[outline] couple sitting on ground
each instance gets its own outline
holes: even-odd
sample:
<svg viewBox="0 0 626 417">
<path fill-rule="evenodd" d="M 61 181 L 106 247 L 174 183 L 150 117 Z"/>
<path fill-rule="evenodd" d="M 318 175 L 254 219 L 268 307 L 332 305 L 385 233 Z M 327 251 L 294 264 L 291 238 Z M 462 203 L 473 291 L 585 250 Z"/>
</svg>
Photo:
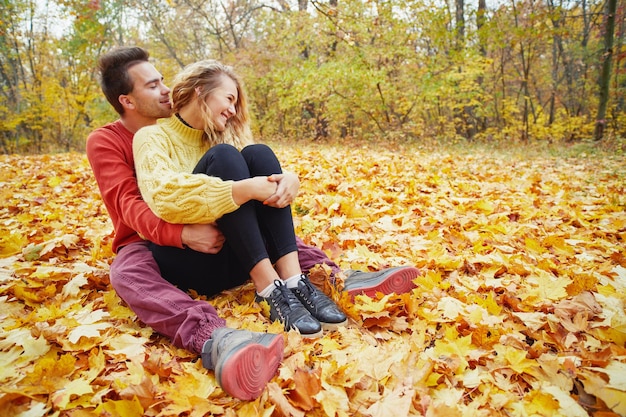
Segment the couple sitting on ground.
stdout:
<svg viewBox="0 0 626 417">
<path fill-rule="evenodd" d="M 308 280 L 307 272 L 316 264 L 328 264 L 336 275 L 341 270 L 320 250 L 306 245 L 295 236 L 290 205 L 298 192 L 299 181 L 296 175 L 283 171 L 274 153 L 268 146 L 253 143 L 250 131 L 246 98 L 240 79 L 231 68 L 215 61 L 203 61 L 187 66 L 176 78 L 171 91 L 163 82 L 163 77 L 149 61 L 147 51 L 137 47 L 120 47 L 99 58 L 102 92 L 121 117 L 116 121 L 93 131 L 87 141 L 87 155 L 115 230 L 113 245 L 116 256 L 110 268 L 110 278 L 113 288 L 143 322 L 171 339 L 175 345 L 200 354 L 204 367 L 214 371 L 217 382 L 229 395 L 246 400 L 257 398 L 282 362 L 284 343 L 282 335 L 227 328 L 211 304 L 190 297 L 186 291 L 191 289 L 209 297 L 252 280 L 258 302 L 268 302 L 270 320 L 280 320 L 286 330 L 296 329 L 303 337 L 319 337 L 324 329 L 333 329 L 346 323 L 347 317 L 333 301 Z M 352 295 L 410 291 L 419 270 L 412 267 L 397 267 L 377 272 L 346 271 L 345 290 Z"/>
</svg>

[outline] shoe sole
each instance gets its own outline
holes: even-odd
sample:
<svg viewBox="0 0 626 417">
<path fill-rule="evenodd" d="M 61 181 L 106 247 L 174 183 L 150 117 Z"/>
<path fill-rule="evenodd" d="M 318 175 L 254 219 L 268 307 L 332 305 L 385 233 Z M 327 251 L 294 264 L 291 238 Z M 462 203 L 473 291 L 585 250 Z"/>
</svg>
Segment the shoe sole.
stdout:
<svg viewBox="0 0 626 417">
<path fill-rule="evenodd" d="M 306 334 L 300 333 L 301 337 L 311 339 L 315 339 L 321 337 L 323 334 L 324 326 L 323 328 L 323 323 L 321 323 L 322 325 L 322 329 L 319 331 L 315 333 L 310 334 Z"/>
<path fill-rule="evenodd" d="M 343 327 L 347 325 L 348 320 L 347 319 L 343 321 L 338 323 L 329 323 L 319 321 L 324 331 L 333 331 L 339 329 L 337 328 Z"/>
<path fill-rule="evenodd" d="M 269 381 L 273 378 L 282 360 L 284 351 L 284 340 L 282 335 L 264 334 L 258 342 L 252 344 L 248 341 L 242 343 L 233 349 L 233 353 L 229 355 L 216 367 L 215 374 L 218 382 L 225 392 L 234 397 L 243 400 L 253 400 L 259 397 Z"/>
<path fill-rule="evenodd" d="M 368 284 L 368 282 L 360 283 L 366 285 L 353 289 L 347 289 L 349 295 L 353 297 L 360 294 L 364 294 L 370 297 L 374 297 L 379 292 L 387 295 L 392 293 L 399 294 L 405 293 L 410 291 L 417 286 L 412 282 L 419 274 L 419 269 L 412 267 L 404 267 L 396 270 L 381 279 L 380 277 L 372 278 Z"/>
</svg>

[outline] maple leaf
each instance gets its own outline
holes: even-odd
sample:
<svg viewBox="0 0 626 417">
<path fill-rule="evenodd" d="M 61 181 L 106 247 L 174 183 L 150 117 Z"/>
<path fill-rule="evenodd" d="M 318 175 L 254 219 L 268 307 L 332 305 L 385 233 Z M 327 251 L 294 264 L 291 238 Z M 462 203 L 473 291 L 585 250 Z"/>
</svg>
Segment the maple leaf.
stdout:
<svg viewBox="0 0 626 417">
<path fill-rule="evenodd" d="M 141 405 L 144 410 L 150 408 L 149 407 L 160 400 L 156 398 L 157 392 L 155 386 L 149 376 L 145 375 L 139 384 L 132 384 L 119 391 L 119 394 L 121 398 L 129 400 L 138 399 Z"/>
<path fill-rule="evenodd" d="M 92 381 L 105 369 L 106 365 L 106 359 L 102 350 L 97 348 L 90 350 L 88 358 L 88 365 L 87 370 L 82 374 L 87 380 Z"/>
<path fill-rule="evenodd" d="M 270 382 L 268 385 L 269 396 L 276 405 L 278 411 L 282 416 L 303 417 L 306 415 L 305 411 L 292 406 L 290 402 L 281 389 L 279 385 L 274 382 Z"/>
<path fill-rule="evenodd" d="M 148 341 L 147 338 L 140 336 L 134 336 L 130 334 L 123 333 L 123 334 L 117 336 L 109 339 L 106 344 L 112 348 L 108 353 L 109 355 L 120 356 L 126 358 L 143 358 L 145 351 L 145 345 Z"/>
<path fill-rule="evenodd" d="M 106 401 L 101 404 L 94 410 L 96 414 L 102 415 L 104 414 L 113 416 L 136 417 L 142 417 L 144 414 L 144 410 L 137 398 L 129 400 L 112 400 Z"/>
<path fill-rule="evenodd" d="M 456 409 L 457 404 L 462 404 L 463 400 L 464 391 L 456 388 L 444 388 L 437 391 L 432 397 L 432 408 L 438 409 L 435 415 L 439 416 L 450 415 L 458 415 L 458 409 Z"/>
<path fill-rule="evenodd" d="M 82 274 L 78 274 L 67 283 L 63 288 L 62 293 L 63 297 L 67 298 L 71 297 L 75 297 L 80 293 L 80 288 L 87 284 L 88 282 L 87 278 Z"/>
<path fill-rule="evenodd" d="M 91 324 L 87 324 L 81 325 L 77 327 L 70 331 L 68 335 L 68 339 L 71 343 L 75 344 L 79 341 L 81 337 L 90 338 L 100 338 L 100 331 L 108 328 L 112 325 L 109 323 L 93 323 Z"/>
<path fill-rule="evenodd" d="M 596 293 L 594 296 L 602 307 L 602 314 L 599 316 L 604 319 L 592 325 L 594 332 L 602 336 L 603 339 L 610 340 L 623 345 L 626 341 L 626 318 L 624 314 L 624 300 L 610 296 L 606 296 L 601 293 Z M 610 294 L 615 294 L 611 290 Z"/>
<path fill-rule="evenodd" d="M 548 321 L 548 317 L 545 313 L 541 312 L 512 312 L 512 316 L 513 315 L 517 317 L 531 330 L 536 331 L 546 325 Z"/>
<path fill-rule="evenodd" d="M 7 257 L 21 252 L 23 248 L 27 245 L 28 241 L 26 237 L 14 230 L 12 230 L 7 233 L 3 233 L 0 237 L 0 257 Z"/>
<path fill-rule="evenodd" d="M 608 374 L 609 380 L 614 379 L 619 387 L 624 376 L 615 374 L 612 370 L 606 371 L 602 369 L 596 369 L 592 368 L 587 370 L 582 370 L 580 376 L 584 386 L 585 391 L 596 396 L 603 401 L 613 411 L 619 415 L 626 415 L 626 392 L 622 389 L 616 389 L 607 385 L 604 375 Z M 623 363 L 614 370 L 619 372 L 623 372 Z"/>
<path fill-rule="evenodd" d="M 566 416 L 559 413 L 560 407 L 559 400 L 555 399 L 553 394 L 539 390 L 533 390 L 524 396 L 525 401 L 514 404 L 510 407 L 512 410 L 520 415 L 535 415 Z M 562 395 L 560 391 L 556 390 L 551 390 L 560 396 Z"/>
<path fill-rule="evenodd" d="M 527 283 L 532 285 L 534 287 L 527 288 L 527 292 L 523 295 L 530 300 L 547 300 L 556 301 L 568 296 L 566 288 L 572 283 L 571 278 L 562 276 L 560 277 L 555 277 L 550 274 L 544 272 L 528 277 L 526 281 Z"/>
<path fill-rule="evenodd" d="M 383 417 L 395 415 L 402 416 L 409 415 L 409 411 L 412 404 L 413 397 L 415 396 L 415 391 L 412 386 L 412 381 L 410 378 L 397 387 L 390 393 L 381 400 L 371 405 L 366 411 L 367 414 L 373 417 Z"/>
<path fill-rule="evenodd" d="M 76 359 L 70 354 L 63 354 L 59 356 L 53 351 L 49 351 L 45 356 L 37 361 L 30 372 L 24 377 L 23 382 L 29 384 L 29 391 L 35 393 L 52 392 L 56 390 L 57 385 L 65 385 L 68 381 L 68 377 L 74 372 Z"/>
<path fill-rule="evenodd" d="M 503 365 L 508 367 L 516 373 L 521 374 L 526 372 L 531 373 L 534 371 L 537 366 L 536 362 L 527 358 L 527 352 L 513 347 L 501 345 L 495 345 L 494 348 L 503 364 Z"/>
<path fill-rule="evenodd" d="M 0 355 L 0 381 L 6 381 L 15 376 L 16 372 L 16 365 L 18 364 L 22 357 L 23 350 L 19 347 L 15 347 L 10 349 L 3 349 L 3 351 Z"/>
<path fill-rule="evenodd" d="M 34 338 L 29 330 L 24 328 L 18 328 L 5 333 L 4 338 L 0 342 L 0 349 L 6 350 L 14 346 L 14 345 L 23 347 L 21 361 L 27 362 L 39 357 L 43 356 L 50 350 L 50 346 L 45 338 L 41 336 Z"/>
<path fill-rule="evenodd" d="M 472 350 L 476 349 L 472 344 L 472 336 L 458 337 L 454 329 L 450 328 L 445 339 L 436 340 L 434 348 L 428 350 L 428 356 L 434 361 L 439 361 L 453 373 L 461 373 L 466 369 L 469 364 L 467 358 Z M 447 372 L 444 368 L 440 370 Z"/>
<path fill-rule="evenodd" d="M 316 404 L 313 397 L 321 390 L 321 369 L 319 368 L 312 370 L 299 367 L 296 370 L 293 376 L 294 385 L 295 387 L 288 395 L 290 402 L 294 403 L 298 408 L 307 411 L 312 410 Z"/>
<path fill-rule="evenodd" d="M 51 399 L 55 407 L 62 410 L 67 409 L 68 404 L 73 396 L 81 396 L 81 395 L 93 393 L 93 389 L 89 380 L 79 378 L 71 380 L 64 385 L 61 389 L 51 394 Z"/>
<path fill-rule="evenodd" d="M 331 385 L 324 382 L 322 383 L 323 390 L 313 397 L 321 404 L 326 415 L 333 416 L 340 415 L 338 416 L 348 415 L 349 405 L 348 407 L 349 402 L 347 394 L 344 388 L 340 386 Z"/>
</svg>

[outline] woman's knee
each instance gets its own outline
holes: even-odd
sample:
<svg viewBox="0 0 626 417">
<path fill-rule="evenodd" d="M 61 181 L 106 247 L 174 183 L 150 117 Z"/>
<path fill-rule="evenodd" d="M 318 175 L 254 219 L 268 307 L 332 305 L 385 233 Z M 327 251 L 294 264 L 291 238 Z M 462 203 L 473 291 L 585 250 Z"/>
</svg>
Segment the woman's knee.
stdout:
<svg viewBox="0 0 626 417">
<path fill-rule="evenodd" d="M 243 148 L 241 152 L 245 157 L 250 156 L 275 157 L 273 150 L 267 145 L 263 144 L 252 144 Z"/>
<path fill-rule="evenodd" d="M 211 147 L 206 153 L 209 154 L 230 155 L 228 154 L 238 154 L 239 152 L 236 147 L 232 145 L 223 143 L 224 144 L 218 144 Z"/>
<path fill-rule="evenodd" d="M 276 174 L 282 172 L 279 161 L 271 148 L 264 144 L 253 144 L 245 147 L 241 152 L 250 170 L 251 176 Z"/>
<path fill-rule="evenodd" d="M 234 146 L 226 144 L 219 144 L 212 147 L 205 153 L 196 166 L 193 173 L 201 173 L 213 176 L 219 177 L 225 180 L 239 180 L 250 176 L 246 162 L 241 153 Z"/>
<path fill-rule="evenodd" d="M 227 144 L 219 144 L 210 148 L 203 156 L 200 160 L 199 164 L 204 161 L 208 164 L 213 164 L 223 162 L 236 162 L 242 160 L 242 156 L 240 152 L 234 146 Z"/>
</svg>

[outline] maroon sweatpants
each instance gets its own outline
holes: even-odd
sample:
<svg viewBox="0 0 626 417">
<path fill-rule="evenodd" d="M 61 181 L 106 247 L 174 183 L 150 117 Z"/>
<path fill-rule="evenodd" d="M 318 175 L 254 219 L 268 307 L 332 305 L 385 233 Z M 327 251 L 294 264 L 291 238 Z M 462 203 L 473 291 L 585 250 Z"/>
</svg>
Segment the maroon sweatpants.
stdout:
<svg viewBox="0 0 626 417">
<path fill-rule="evenodd" d="M 142 322 L 151 327 L 157 332 L 170 338 L 175 346 L 200 354 L 205 341 L 209 338 L 214 329 L 225 326 L 225 320 L 219 317 L 214 307 L 208 302 L 191 298 L 188 294 L 161 277 L 160 271 L 146 241 L 128 245 L 119 250 L 110 268 L 110 281 L 113 288 Z M 326 263 L 335 274 L 340 271 L 339 267 L 329 259 L 323 251 L 305 244 L 297 237 L 296 240 L 302 272 L 307 273 L 314 265 Z"/>
</svg>

